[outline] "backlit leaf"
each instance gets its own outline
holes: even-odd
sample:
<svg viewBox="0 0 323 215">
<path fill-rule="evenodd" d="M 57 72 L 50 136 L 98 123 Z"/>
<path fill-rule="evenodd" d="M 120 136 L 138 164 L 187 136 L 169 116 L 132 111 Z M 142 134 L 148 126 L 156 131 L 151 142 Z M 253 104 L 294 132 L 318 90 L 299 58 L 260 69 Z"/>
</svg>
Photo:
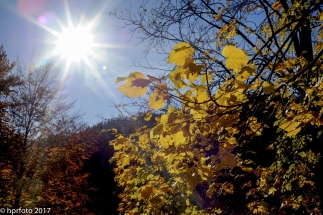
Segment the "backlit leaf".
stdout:
<svg viewBox="0 0 323 215">
<path fill-rule="evenodd" d="M 300 126 L 299 128 L 297 128 L 287 133 L 287 136 L 293 136 L 300 132 L 301 128 Z"/>
<path fill-rule="evenodd" d="M 153 192 L 153 188 L 151 186 L 147 185 L 148 186 L 144 186 L 141 191 L 140 193 L 140 197 L 141 197 L 147 200 Z"/>
<path fill-rule="evenodd" d="M 151 94 L 150 93 L 148 105 L 150 109 L 151 108 L 155 110 L 158 110 L 164 106 L 165 104 L 164 98 L 157 92 L 156 91 Z"/>
<path fill-rule="evenodd" d="M 239 80 L 243 81 L 248 79 L 251 75 L 256 75 L 255 69 L 253 65 L 252 67 L 251 65 L 249 66 L 244 66 L 241 70 L 236 73 L 236 79 Z"/>
<path fill-rule="evenodd" d="M 177 146 L 182 145 L 180 144 L 185 144 L 186 142 L 186 138 L 184 136 L 182 131 L 180 131 L 176 133 L 174 137 L 174 145 Z"/>
<path fill-rule="evenodd" d="M 128 77 L 126 78 L 126 82 L 125 84 L 118 87 L 118 90 L 128 97 L 132 98 L 139 97 L 143 95 L 147 92 L 147 86 L 150 82 L 149 80 L 145 79 L 143 74 L 139 72 L 132 72 L 134 73 L 130 73 Z"/>
<path fill-rule="evenodd" d="M 128 165 L 130 164 L 130 157 L 128 156 L 124 156 L 121 161 L 122 161 L 121 166 L 123 168 Z"/>
<path fill-rule="evenodd" d="M 263 87 L 264 91 L 266 94 L 270 94 L 275 92 L 274 86 L 270 83 L 268 81 L 264 81 L 263 83 Z"/>
<path fill-rule="evenodd" d="M 169 76 L 170 80 L 174 83 L 176 87 L 181 88 L 185 88 L 186 86 L 185 82 L 182 80 L 181 75 L 182 77 L 181 71 L 183 70 L 179 70 L 177 69 L 173 71 L 172 71 Z"/>
<path fill-rule="evenodd" d="M 150 120 L 152 116 L 152 112 L 148 112 L 145 117 L 144 119 L 145 121 L 149 121 Z"/>
<path fill-rule="evenodd" d="M 222 54 L 226 59 L 226 67 L 235 71 L 239 71 L 242 67 L 244 65 L 248 63 L 249 59 L 248 57 L 244 51 L 240 49 L 235 47 L 236 46 L 229 45 L 223 49 Z"/>
<path fill-rule="evenodd" d="M 227 142 L 232 145 L 237 145 L 238 143 L 238 142 L 235 137 L 228 137 L 230 138 L 226 138 Z"/>
<path fill-rule="evenodd" d="M 209 96 L 208 92 L 205 91 L 201 93 L 197 96 L 197 101 L 198 103 L 202 103 L 206 101 L 210 100 L 209 97 Z"/>
<path fill-rule="evenodd" d="M 288 132 L 290 132 L 294 130 L 296 128 L 302 123 L 297 121 L 292 121 L 286 120 L 282 122 L 279 126 L 279 128 L 280 128 Z"/>
<path fill-rule="evenodd" d="M 269 190 L 268 194 L 270 195 L 275 193 L 277 190 L 273 187 L 272 186 Z"/>
<path fill-rule="evenodd" d="M 183 42 L 176 45 L 175 46 L 172 50 L 169 56 L 168 63 L 174 63 L 179 66 L 183 66 L 185 63 L 186 58 L 190 58 L 191 56 L 194 52 L 194 48 L 191 47 L 190 44 L 186 43 L 187 42 Z"/>
<path fill-rule="evenodd" d="M 161 108 L 165 105 L 165 99 L 169 98 L 168 97 L 167 92 L 167 86 L 164 84 L 160 84 L 156 86 L 156 90 L 152 93 L 150 94 L 148 103 L 148 107 L 153 109 L 156 110 L 160 109 Z"/>
<path fill-rule="evenodd" d="M 144 88 L 148 86 L 150 82 L 150 80 L 141 78 L 139 78 L 132 81 L 132 86 L 134 86 Z"/>
</svg>

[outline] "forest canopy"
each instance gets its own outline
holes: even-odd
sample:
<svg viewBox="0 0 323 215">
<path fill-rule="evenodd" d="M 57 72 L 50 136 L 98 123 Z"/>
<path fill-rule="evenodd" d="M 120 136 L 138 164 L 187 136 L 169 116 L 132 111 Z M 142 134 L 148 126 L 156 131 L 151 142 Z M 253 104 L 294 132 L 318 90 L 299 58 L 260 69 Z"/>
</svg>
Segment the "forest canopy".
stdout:
<svg viewBox="0 0 323 215">
<path fill-rule="evenodd" d="M 137 98 L 145 98 L 147 102 L 144 115 L 148 121 L 154 113 L 163 113 L 155 118 L 156 122 L 153 128 L 140 127 L 129 137 L 119 134 L 115 140 L 110 142 L 116 151 L 114 157 L 117 166 L 115 170 L 117 183 L 123 190 L 119 211 L 123 214 L 270 214 L 322 214 L 323 183 L 320 174 L 322 170 L 322 105 L 323 85 L 322 81 L 323 57 L 323 3 L 319 1 L 290 1 L 286 0 L 274 1 L 249 1 L 177 0 L 173 1 L 159 0 L 151 7 L 146 7 L 148 3 L 144 4 L 134 12 L 130 10 L 121 13 L 113 12 L 116 17 L 122 20 L 131 33 L 138 35 L 146 46 L 147 55 L 153 49 L 168 55 L 166 62 L 172 66 L 172 70 L 161 78 L 139 72 L 132 72 L 126 77 L 118 77 L 116 83 L 122 82 L 118 89 L 135 102 Z"/>
</svg>

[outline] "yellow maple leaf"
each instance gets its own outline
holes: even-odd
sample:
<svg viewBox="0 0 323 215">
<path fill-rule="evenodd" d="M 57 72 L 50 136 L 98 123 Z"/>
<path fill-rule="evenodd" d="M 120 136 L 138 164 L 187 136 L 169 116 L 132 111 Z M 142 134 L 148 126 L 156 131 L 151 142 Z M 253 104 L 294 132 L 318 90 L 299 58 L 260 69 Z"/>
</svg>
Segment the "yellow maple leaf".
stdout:
<svg viewBox="0 0 323 215">
<path fill-rule="evenodd" d="M 271 187 L 268 192 L 269 195 L 274 194 L 274 192 L 278 191 L 273 187 Z"/>
<path fill-rule="evenodd" d="M 168 96 L 167 93 L 167 85 L 165 84 L 160 84 L 156 86 L 156 90 L 152 93 L 150 94 L 148 103 L 148 107 L 153 109 L 156 110 L 160 109 L 161 108 L 165 105 L 165 98 L 166 100 Z"/>
<path fill-rule="evenodd" d="M 248 63 L 249 59 L 245 52 L 244 51 L 240 49 L 235 47 L 236 46 L 229 45 L 223 49 L 222 54 L 226 59 L 226 66 L 228 69 L 232 69 L 234 71 L 241 71 L 239 70 L 243 67 L 242 66 Z"/>
<path fill-rule="evenodd" d="M 185 63 L 186 58 L 190 58 L 191 56 L 194 52 L 194 48 L 191 47 L 191 45 L 185 42 L 183 42 L 174 46 L 174 47 L 170 53 L 168 61 L 168 63 L 174 63 L 179 66 L 183 66 Z"/>
<path fill-rule="evenodd" d="M 207 191 L 206 190 L 206 195 L 210 198 L 212 198 L 214 192 L 215 193 L 217 190 L 217 188 L 215 183 L 213 182 L 209 187 Z"/>
<path fill-rule="evenodd" d="M 141 198 L 148 200 L 146 199 L 150 199 L 149 198 L 153 192 L 153 188 L 151 186 L 147 185 L 147 186 L 142 187 L 140 194 L 140 196 L 138 196 L 138 199 L 142 199 Z"/>
<path fill-rule="evenodd" d="M 175 69 L 177 70 L 172 71 L 169 76 L 169 79 L 173 82 L 176 87 L 181 88 L 185 88 L 186 86 L 185 82 L 182 80 L 181 75 L 182 77 L 181 71 L 183 70 Z"/>
<path fill-rule="evenodd" d="M 128 139 L 124 137 L 121 135 L 120 135 L 114 140 L 110 141 L 110 145 L 113 145 L 114 146 L 114 150 L 116 150 L 116 151 L 121 149 L 125 146 L 124 145 Z"/>
<path fill-rule="evenodd" d="M 171 144 L 172 146 L 172 142 L 173 143 L 171 138 L 170 135 L 166 135 L 165 137 L 161 135 L 160 138 L 159 142 L 160 142 L 164 149 L 170 148 L 169 147 Z"/>
<path fill-rule="evenodd" d="M 237 145 L 238 143 L 237 139 L 234 137 L 228 137 L 230 138 L 226 138 L 226 140 L 229 144 L 233 145 Z"/>
<path fill-rule="evenodd" d="M 144 120 L 147 121 L 149 121 L 150 120 L 152 116 L 152 112 L 148 112 L 145 116 Z"/>
<path fill-rule="evenodd" d="M 213 79 L 212 75 L 209 71 L 208 73 L 206 73 L 202 75 L 202 79 L 201 80 L 203 84 L 207 84 L 207 82 L 211 82 Z"/>
<path fill-rule="evenodd" d="M 164 98 L 156 91 L 151 94 L 150 94 L 149 98 L 148 107 L 154 109 L 154 110 L 158 110 L 164 106 L 165 104 Z"/>
<path fill-rule="evenodd" d="M 128 77 L 126 79 L 120 78 L 118 79 L 117 77 L 117 82 L 124 80 L 126 80 L 126 82 L 125 84 L 118 87 L 118 90 L 128 97 L 132 98 L 139 97 L 143 95 L 147 92 L 147 87 L 150 82 L 147 78 L 146 80 L 144 76 L 141 72 L 132 72 L 134 73 L 130 73 Z"/>
<path fill-rule="evenodd" d="M 183 131 L 180 131 L 176 133 L 174 137 L 174 145 L 176 146 L 180 146 L 178 145 L 184 144 L 186 143 L 186 139 L 183 134 Z"/>
<path fill-rule="evenodd" d="M 209 93 L 205 91 L 203 92 L 198 94 L 196 98 L 198 103 L 202 103 L 206 101 L 207 101 L 211 100 L 209 98 Z"/>
<path fill-rule="evenodd" d="M 256 75 L 255 68 L 254 66 L 248 65 L 249 66 L 244 66 L 241 70 L 236 73 L 236 79 L 242 81 L 246 80 L 252 75 Z"/>
<path fill-rule="evenodd" d="M 209 115 L 206 111 L 206 110 L 203 109 L 198 106 L 196 106 L 190 110 L 190 114 L 192 115 L 195 120 L 202 120 L 202 119 L 207 117 Z"/>
<path fill-rule="evenodd" d="M 297 128 L 298 128 L 298 127 L 301 123 L 300 121 L 296 121 L 290 120 L 292 121 L 286 120 L 285 120 L 279 125 L 279 129 L 280 128 L 286 131 L 286 132 L 290 132 Z"/>
<path fill-rule="evenodd" d="M 264 81 L 263 83 L 263 87 L 264 91 L 266 94 L 270 94 L 275 92 L 274 86 L 269 82 L 268 81 Z"/>
<path fill-rule="evenodd" d="M 126 166 L 130 164 L 130 157 L 128 156 L 124 156 L 121 160 L 121 167 L 124 168 Z"/>
</svg>

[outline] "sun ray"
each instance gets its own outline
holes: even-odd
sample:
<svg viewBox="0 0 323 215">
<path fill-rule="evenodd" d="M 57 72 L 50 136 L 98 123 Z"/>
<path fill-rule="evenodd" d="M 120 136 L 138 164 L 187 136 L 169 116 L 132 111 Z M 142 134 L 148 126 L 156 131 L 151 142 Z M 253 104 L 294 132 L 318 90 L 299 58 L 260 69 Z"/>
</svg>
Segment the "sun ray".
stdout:
<svg viewBox="0 0 323 215">
<path fill-rule="evenodd" d="M 47 25 L 42 25 L 44 24 L 40 23 L 37 21 L 27 16 L 23 16 L 25 19 L 41 28 L 46 31 L 50 33 L 55 36 L 58 36 L 60 33 L 51 28 L 46 26 Z"/>
<path fill-rule="evenodd" d="M 129 45 L 123 44 L 116 44 L 100 43 L 93 43 L 93 47 L 109 48 L 119 48 L 117 49 L 122 48 L 129 48 Z"/>
<path fill-rule="evenodd" d="M 106 2 L 100 10 L 90 22 L 86 27 L 86 28 L 91 29 L 93 28 L 96 23 L 98 23 L 99 20 L 102 15 L 103 12 L 106 8 L 108 4 L 108 2 Z"/>
<path fill-rule="evenodd" d="M 66 62 L 65 66 L 62 76 L 61 81 L 65 81 L 68 75 L 71 64 L 71 62 L 67 61 Z"/>
<path fill-rule="evenodd" d="M 96 73 L 95 67 L 94 69 L 93 66 L 87 57 L 86 57 L 84 58 L 83 59 L 83 60 L 90 69 L 96 78 L 97 75 L 97 71 Z"/>
<path fill-rule="evenodd" d="M 70 11 L 69 6 L 67 0 L 64 0 L 65 12 L 67 20 L 68 27 L 71 28 L 73 27 L 72 17 Z"/>
</svg>

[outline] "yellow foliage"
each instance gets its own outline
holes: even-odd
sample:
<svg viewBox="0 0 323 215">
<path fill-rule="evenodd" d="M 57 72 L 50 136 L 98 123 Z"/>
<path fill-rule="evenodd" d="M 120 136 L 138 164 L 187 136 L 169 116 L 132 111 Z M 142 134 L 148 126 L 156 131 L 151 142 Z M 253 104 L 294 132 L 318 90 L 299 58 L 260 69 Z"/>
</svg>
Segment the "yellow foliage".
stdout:
<svg viewBox="0 0 323 215">
<path fill-rule="evenodd" d="M 147 78 L 146 80 L 144 76 L 142 73 L 138 72 L 133 72 L 132 74 L 131 72 L 127 78 L 117 78 L 117 82 L 119 82 L 123 80 L 127 80 L 125 84 L 118 87 L 118 90 L 128 97 L 132 98 L 139 97 L 143 95 L 147 92 L 147 87 L 150 82 Z"/>
<path fill-rule="evenodd" d="M 151 186 L 147 185 L 148 186 L 143 186 L 141 189 L 140 195 L 138 197 L 138 199 L 144 198 L 142 199 L 148 200 L 150 196 L 151 196 L 153 192 L 153 188 Z"/>
<path fill-rule="evenodd" d="M 249 117 L 248 122 L 248 124 L 251 130 L 256 133 L 256 135 L 260 136 L 262 132 L 263 129 L 262 128 L 263 126 L 259 123 L 257 122 L 257 118 L 255 117 Z"/>
<path fill-rule="evenodd" d="M 114 146 L 114 150 L 117 150 L 115 151 L 122 149 L 126 143 L 127 140 L 129 140 L 121 135 L 119 135 L 115 140 L 111 141 L 110 140 L 110 145 L 113 145 Z"/>
<path fill-rule="evenodd" d="M 126 155 L 122 157 L 121 160 L 121 167 L 123 168 L 128 165 L 130 164 L 130 157 Z"/>
<path fill-rule="evenodd" d="M 202 84 L 207 84 L 209 81 L 209 83 L 213 80 L 212 73 L 210 72 L 208 72 L 202 75 L 202 79 L 200 80 L 202 80 Z"/>
<path fill-rule="evenodd" d="M 152 112 L 148 112 L 145 116 L 144 120 L 147 121 L 149 121 L 150 120 L 152 116 Z"/>
<path fill-rule="evenodd" d="M 264 81 L 263 83 L 263 87 L 264 91 L 266 94 L 270 94 L 275 92 L 274 86 L 270 83 L 268 81 Z"/>
<path fill-rule="evenodd" d="M 207 196 L 210 198 L 212 198 L 214 192 L 215 193 L 217 190 L 217 188 L 215 183 L 213 182 L 209 187 L 207 191 L 206 192 Z"/>
<path fill-rule="evenodd" d="M 185 82 L 183 81 L 181 76 L 183 75 L 181 69 L 176 69 L 170 73 L 169 77 L 172 82 L 173 82 L 176 87 L 181 88 L 185 88 L 186 86 Z"/>
<path fill-rule="evenodd" d="M 201 92 L 198 96 L 197 94 L 197 101 L 198 103 L 202 103 L 206 101 L 210 100 L 208 92 L 204 91 L 205 92 Z"/>
<path fill-rule="evenodd" d="M 314 112 L 304 104 L 295 102 L 286 103 L 286 107 L 277 106 L 277 102 L 271 97 L 283 94 L 281 87 L 284 81 L 274 75 L 272 80 L 278 80 L 273 84 L 265 80 L 268 76 L 266 70 L 274 68 L 274 64 L 265 68 L 265 72 L 256 73 L 257 67 L 251 64 L 247 65 L 249 58 L 244 51 L 231 45 L 227 46 L 223 49 L 222 54 L 226 59 L 226 67 L 234 71 L 220 81 L 220 87 L 211 85 L 220 79 L 217 72 L 208 72 L 206 63 L 199 65 L 191 58 L 194 50 L 188 43 L 180 43 L 174 47 L 169 56 L 168 63 L 175 63 L 176 67 L 168 76 L 172 84 L 163 84 L 158 80 L 151 82 L 138 72 L 133 73 L 126 78 L 122 77 L 117 78 L 117 82 L 126 81 L 125 85 L 121 86 L 121 92 L 130 97 L 144 94 L 149 83 L 153 90 L 149 96 L 148 107 L 157 110 L 164 107 L 172 95 L 175 100 L 179 101 L 179 105 L 169 106 L 167 112 L 156 118 L 157 124 L 152 128 L 145 127 L 133 136 L 138 137 L 137 141 L 120 136 L 111 143 L 118 152 L 115 156 L 118 163 L 118 170 L 121 175 L 118 179 L 119 184 L 128 186 L 126 192 L 138 195 L 138 204 L 148 205 L 152 211 L 154 207 L 165 206 L 165 202 L 171 202 L 173 196 L 181 196 L 186 212 L 192 214 L 194 203 L 189 201 L 187 197 L 196 191 L 196 186 L 200 184 L 210 184 L 205 194 L 210 198 L 216 193 L 234 194 L 234 185 L 228 182 L 217 184 L 216 180 L 222 169 L 228 169 L 228 172 L 237 166 L 246 173 L 253 173 L 259 178 L 259 168 L 254 169 L 249 164 L 255 164 L 255 160 L 243 160 L 238 153 L 234 154 L 231 152 L 237 147 L 241 147 L 253 138 L 262 134 L 266 122 L 262 117 L 268 110 L 267 106 L 277 108 L 276 114 L 277 119 L 286 114 L 286 118 L 280 121 L 279 128 L 285 131 L 284 138 L 298 134 L 304 125 L 311 122 L 314 126 L 323 124 L 321 115 L 318 111 Z M 264 177 L 258 180 L 259 190 L 253 188 L 246 192 L 246 198 L 253 196 L 260 190 L 265 195 L 277 195 L 278 186 L 269 184 Z M 261 214 L 269 209 L 260 202 L 251 202 L 247 206 L 254 214 Z M 322 97 L 323 83 L 317 87 L 307 86 L 305 90 L 311 100 L 314 96 Z M 277 71 L 280 75 L 287 68 L 292 70 L 299 61 L 294 59 L 288 59 L 283 65 L 279 65 Z M 147 163 L 150 159 L 153 164 L 135 173 L 131 160 L 141 164 Z M 278 144 L 270 143 L 265 148 L 275 150 Z M 285 90 L 285 96 L 290 96 L 292 93 L 288 85 Z M 145 120 L 150 120 L 152 116 L 151 110 L 145 115 Z M 265 106 L 259 103 L 256 96 L 263 97 Z M 317 107 L 322 106 L 321 100 L 312 102 Z M 215 149 L 219 152 L 207 156 L 208 151 Z M 253 109 L 257 109 L 259 115 L 252 116 Z M 141 88 L 138 92 L 130 92 L 134 87 Z M 212 58 L 211 52 L 205 52 L 206 57 Z M 273 6 L 279 9 L 280 5 L 276 2 Z M 247 182 L 244 188 L 253 186 Z M 246 110 L 249 115 L 241 116 Z M 135 182 L 138 187 L 133 189 Z M 211 142 L 217 141 L 218 145 Z M 147 210 L 147 215 L 151 212 Z"/>
<path fill-rule="evenodd" d="M 222 54 L 226 59 L 226 67 L 229 69 L 231 69 L 236 72 L 241 70 L 242 67 L 248 63 L 249 59 L 245 52 L 244 51 L 240 49 L 235 47 L 236 46 L 229 45 L 223 49 Z"/>
<path fill-rule="evenodd" d="M 174 136 L 174 145 L 176 146 L 180 146 L 182 144 L 186 144 L 187 142 L 187 141 L 183 134 L 183 131 L 181 131 L 177 132 Z"/>
<path fill-rule="evenodd" d="M 256 75 L 255 68 L 255 66 L 251 65 L 247 65 L 249 66 L 244 66 L 240 71 L 236 71 L 236 79 L 242 81 L 246 80 L 252 75 Z"/>
<path fill-rule="evenodd" d="M 168 59 L 168 63 L 174 63 L 179 66 L 183 66 L 185 63 L 186 58 L 190 58 L 191 56 L 194 52 L 194 48 L 191 47 L 190 44 L 186 43 L 187 42 L 182 42 L 182 43 L 175 45 L 175 46 L 172 50 L 170 54 Z"/>
<path fill-rule="evenodd" d="M 226 138 L 226 140 L 229 144 L 233 145 L 237 145 L 238 143 L 238 142 L 235 137 L 228 137 L 230 138 Z"/>
<path fill-rule="evenodd" d="M 161 108 L 165 105 L 165 99 L 168 98 L 167 90 L 167 86 L 164 84 L 160 84 L 156 86 L 156 90 L 152 93 L 150 94 L 149 98 L 148 107 L 153 109 L 156 110 L 160 109 Z"/>
<path fill-rule="evenodd" d="M 149 108 L 151 108 L 155 110 L 159 110 L 161 108 L 165 105 L 164 97 L 162 96 L 157 92 L 152 92 L 154 93 L 150 94 L 149 98 L 149 102 L 148 104 Z"/>
<path fill-rule="evenodd" d="M 215 99 L 218 104 L 222 106 L 233 106 L 241 103 L 245 101 L 246 99 L 246 97 L 244 93 L 243 94 L 243 89 L 239 88 L 240 89 L 231 90 L 227 90 L 222 92 L 220 91 L 217 92 L 215 96 Z"/>
</svg>

